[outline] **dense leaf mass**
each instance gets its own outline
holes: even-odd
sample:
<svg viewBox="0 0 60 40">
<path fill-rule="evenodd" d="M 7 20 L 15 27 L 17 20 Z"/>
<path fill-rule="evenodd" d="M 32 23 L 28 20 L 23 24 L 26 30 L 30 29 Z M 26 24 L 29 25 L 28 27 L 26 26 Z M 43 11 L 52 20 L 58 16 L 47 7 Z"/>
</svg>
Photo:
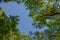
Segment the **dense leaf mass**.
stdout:
<svg viewBox="0 0 60 40">
<path fill-rule="evenodd" d="M 58 34 L 56 32 L 58 32 L 59 29 L 60 29 L 60 21 L 59 21 L 60 20 L 60 4 L 59 3 L 60 3 L 60 0 L 23 0 L 24 5 L 25 4 L 25 6 L 27 6 L 28 9 L 30 10 L 30 15 L 29 16 L 32 17 L 33 20 L 34 20 L 34 23 L 32 24 L 34 27 L 41 29 L 41 28 L 47 27 L 48 29 L 44 30 L 44 32 L 42 32 L 43 34 L 42 36 L 44 35 L 44 37 L 43 38 L 45 38 L 44 40 L 46 39 L 46 40 L 52 40 L 56 38 L 56 40 L 59 38 L 57 37 Z M 55 36 L 52 36 L 52 35 L 55 35 Z M 47 37 L 45 38 L 45 36 Z M 59 32 L 60 33 L 60 32 Z M 56 36 L 56 37 L 55 36 Z M 57 38 L 56 37 L 57 37 Z"/>
</svg>

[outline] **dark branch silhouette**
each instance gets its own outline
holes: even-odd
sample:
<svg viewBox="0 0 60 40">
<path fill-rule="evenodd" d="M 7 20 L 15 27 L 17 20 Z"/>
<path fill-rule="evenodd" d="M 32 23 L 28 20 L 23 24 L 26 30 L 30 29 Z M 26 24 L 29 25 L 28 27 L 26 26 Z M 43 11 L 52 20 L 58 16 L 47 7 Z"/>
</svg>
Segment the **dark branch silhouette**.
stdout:
<svg viewBox="0 0 60 40">
<path fill-rule="evenodd" d="M 47 16 L 52 16 L 60 14 L 60 12 L 55 12 L 53 13 L 44 15 Z"/>
<path fill-rule="evenodd" d="M 49 16 L 52 16 L 60 14 L 59 12 L 54 12 L 56 13 L 53 13 Z"/>
</svg>

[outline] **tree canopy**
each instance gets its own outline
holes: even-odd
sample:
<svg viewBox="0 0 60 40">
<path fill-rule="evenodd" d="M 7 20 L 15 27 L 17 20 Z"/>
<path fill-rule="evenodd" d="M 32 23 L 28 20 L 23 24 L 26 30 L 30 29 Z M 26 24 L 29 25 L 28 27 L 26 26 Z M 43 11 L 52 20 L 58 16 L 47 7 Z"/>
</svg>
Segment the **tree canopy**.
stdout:
<svg viewBox="0 0 60 40">
<path fill-rule="evenodd" d="M 33 32 L 30 32 L 31 35 L 30 36 L 27 36 L 28 35 L 24 36 L 24 38 L 23 38 L 24 40 L 60 40 L 60 0 L 4 0 L 4 2 L 10 2 L 10 1 L 14 1 L 17 2 L 18 4 L 21 3 L 21 2 L 24 3 L 25 6 L 25 5 L 27 10 L 30 10 L 30 14 L 29 15 L 30 17 L 32 17 L 33 20 L 35 21 L 32 24 L 35 28 L 39 28 L 40 29 L 46 27 L 47 29 L 45 29 L 44 31 L 40 32 L 38 31 L 33 33 Z M 7 34 L 7 29 L 9 34 L 10 33 L 10 31 L 13 32 L 12 34 L 17 32 L 16 26 L 18 22 L 17 22 L 18 20 L 15 16 L 10 16 L 9 18 L 4 14 L 1 15 L 1 17 L 3 17 L 3 19 L 2 18 L 0 18 L 1 19 L 1 22 L 0 22 L 1 26 L 2 27 L 1 30 L 3 30 L 6 33 L 3 33 L 1 32 L 1 35 L 3 34 L 3 35 Z M 0 13 L 5 13 L 0 10 Z M 3 37 L 1 36 L 1 38 L 4 38 L 5 36 Z M 4 15 L 4 17 L 2 15 Z M 32 35 L 34 35 L 33 37 Z M 2 20 L 4 20 L 2 21 Z M 9 26 L 7 27 L 7 26 Z M 1 8 L 0 8 L 1 9 Z M 1 23 L 2 23 L 2 24 Z M 11 28 L 11 29 L 10 29 Z M 13 31 L 14 31 L 14 32 Z M 32 36 L 32 37 L 31 37 Z M 18 38 L 19 38 L 19 37 Z"/>
<path fill-rule="evenodd" d="M 43 35 L 40 35 L 43 36 L 43 38 L 45 38 L 46 40 L 53 40 L 53 39 L 57 40 L 57 39 L 60 39 L 58 38 L 58 35 L 60 36 L 60 31 L 59 31 L 60 30 L 60 19 L 59 18 L 60 18 L 60 0 L 26 0 L 22 2 L 25 4 L 25 6 L 27 6 L 27 9 L 30 10 L 30 14 L 29 15 L 30 17 L 32 17 L 33 20 L 34 20 L 34 23 L 32 24 L 34 27 L 41 29 L 41 28 L 47 27 L 48 29 L 44 30 L 43 32 L 40 33 L 43 33 Z M 46 39 L 45 36 L 46 36 Z M 57 38 L 56 38 L 57 37 Z M 56 39 L 55 38 L 56 38 Z"/>
</svg>

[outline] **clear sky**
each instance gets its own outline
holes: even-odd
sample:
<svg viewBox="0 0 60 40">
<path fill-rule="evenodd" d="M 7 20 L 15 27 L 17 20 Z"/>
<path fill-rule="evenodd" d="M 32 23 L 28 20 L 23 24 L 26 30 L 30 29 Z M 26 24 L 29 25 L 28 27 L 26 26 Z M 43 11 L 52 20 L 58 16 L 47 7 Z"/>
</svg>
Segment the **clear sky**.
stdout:
<svg viewBox="0 0 60 40">
<path fill-rule="evenodd" d="M 15 2 L 10 2 L 8 3 L 0 3 L 0 7 L 2 7 L 4 11 L 7 15 L 15 15 L 13 16 L 18 15 L 20 20 L 19 23 L 19 25 L 17 26 L 20 32 L 21 31 L 22 32 L 23 31 L 27 33 L 30 31 L 34 32 L 40 29 L 35 30 L 37 29 L 33 28 L 32 24 L 33 22 L 32 18 L 28 16 L 29 14 L 29 10 L 26 10 L 26 6 L 25 8 L 24 4 L 20 3 L 22 4 L 18 4 Z M 43 29 L 42 28 L 42 30 L 43 30 Z"/>
</svg>

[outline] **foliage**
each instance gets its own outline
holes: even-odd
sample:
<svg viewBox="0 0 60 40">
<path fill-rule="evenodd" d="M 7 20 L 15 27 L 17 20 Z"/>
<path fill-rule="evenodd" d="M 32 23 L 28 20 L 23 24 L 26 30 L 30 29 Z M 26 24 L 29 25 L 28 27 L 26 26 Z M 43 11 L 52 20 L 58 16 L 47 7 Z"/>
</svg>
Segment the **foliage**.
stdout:
<svg viewBox="0 0 60 40">
<path fill-rule="evenodd" d="M 8 16 L 6 14 L 0 6 L 0 40 L 23 40 L 21 39 L 26 40 L 31 40 L 29 35 L 27 35 L 24 33 L 19 32 L 19 30 L 17 28 L 18 23 L 19 19 L 17 18 L 20 16 L 10 16 L 12 15 Z"/>
<path fill-rule="evenodd" d="M 19 33 L 16 27 L 18 23 L 19 19 L 18 20 L 18 16 L 12 16 L 8 17 L 3 11 L 3 10 L 1 10 L 3 8 L 0 7 L 1 12 L 2 11 L 2 13 L 0 15 L 0 40 L 13 40 L 15 35 L 17 36 L 15 37 L 19 36 L 17 34 Z"/>
<path fill-rule="evenodd" d="M 44 38 L 45 38 L 45 35 L 47 37 L 46 40 L 52 40 L 55 39 L 58 34 L 56 32 L 58 32 L 60 34 L 60 32 L 58 30 L 60 30 L 60 21 L 59 21 L 60 19 L 59 18 L 60 18 L 60 4 L 59 4 L 59 0 L 23 0 L 23 2 L 25 4 L 25 6 L 27 6 L 27 9 L 29 9 L 30 10 L 30 15 L 29 16 L 32 17 L 33 20 L 34 20 L 34 23 L 32 24 L 34 27 L 41 29 L 41 28 L 44 28 L 44 27 L 49 28 L 45 30 L 43 32 L 40 32 L 44 34 L 42 36 L 44 35 Z M 53 35 L 55 35 L 53 36 Z M 44 39 L 45 40 L 45 39 Z"/>
<path fill-rule="evenodd" d="M 32 25 L 35 27 L 40 29 L 46 27 L 48 29 L 43 30 L 45 31 L 39 32 L 38 31 L 33 33 L 31 31 L 30 33 L 35 36 L 32 36 L 32 39 L 31 36 L 27 36 L 27 35 L 22 38 L 25 40 L 54 40 L 52 39 L 57 40 L 59 40 L 58 34 L 60 37 L 59 33 L 60 35 L 60 18 L 59 20 L 60 16 L 60 0 L 21 0 L 19 1 L 15 0 L 13 1 L 17 1 L 15 2 L 20 3 L 20 1 L 22 2 L 22 4 L 23 2 L 26 7 L 26 9 L 30 10 L 30 12 L 29 16 L 32 17 L 33 21 L 34 19 L 34 23 Z M 10 25 L 12 29 L 11 28 L 12 32 L 15 31 L 14 34 L 16 31 L 16 27 L 17 21 L 16 23 L 17 20 L 16 17 L 12 16 L 9 16 L 11 17 L 7 19 L 5 17 L 4 21 L 6 19 L 6 21 L 9 20 L 7 24 L 3 24 L 5 25 L 4 26 L 8 24 L 9 24 L 8 27 Z M 3 2 L 7 2 L 12 1 L 12 0 L 6 0 Z M 5 31 L 8 29 L 4 29 L 4 32 L 8 33 Z M 3 23 L 2 20 L 1 22 Z M 5 23 L 5 21 L 3 22 Z M 14 25 L 15 27 L 13 27 Z M 10 32 L 9 30 L 8 32 Z M 10 22 L 10 21 L 11 21 L 12 22 Z M 13 23 L 13 21 L 14 21 L 14 22 Z M 11 26 L 10 24 L 11 23 Z M 12 26 L 12 24 L 13 24 L 13 25 Z M 4 27 L 3 26 L 3 28 L 4 28 Z M 6 27 L 5 26 L 5 28 L 6 28 Z M 9 27 L 9 29 L 10 29 L 10 28 Z M 2 33 L 2 32 L 1 31 L 1 33 Z M 5 35 L 5 34 L 4 33 L 4 35 Z M 16 19 L 16 20 L 15 20 L 15 19 Z"/>
</svg>

